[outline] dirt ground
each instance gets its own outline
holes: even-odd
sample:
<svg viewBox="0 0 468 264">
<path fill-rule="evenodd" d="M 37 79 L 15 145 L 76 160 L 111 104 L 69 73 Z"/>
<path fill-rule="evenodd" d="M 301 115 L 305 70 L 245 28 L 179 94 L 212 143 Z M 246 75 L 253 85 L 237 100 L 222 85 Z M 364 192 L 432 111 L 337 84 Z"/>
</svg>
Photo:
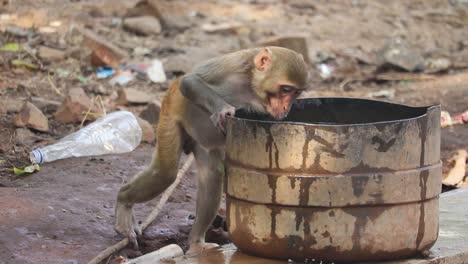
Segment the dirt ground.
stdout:
<svg viewBox="0 0 468 264">
<path fill-rule="evenodd" d="M 97 33 L 130 54 L 128 61 L 140 62 L 155 58 L 162 60 L 169 80 L 189 70 L 195 63 L 219 54 L 255 46 L 257 42 L 268 37 L 298 34 L 305 37 L 310 61 L 309 91 L 303 97 L 330 96 L 371 98 L 418 106 L 441 104 L 443 109 L 453 114 L 468 111 L 468 6 L 460 1 L 419 0 L 411 1 L 335 1 L 225 0 L 214 1 L 176 0 L 158 1 L 160 10 L 167 23 L 161 34 L 149 36 L 137 35 L 122 28 L 121 19 L 138 1 L 134 0 L 102 1 L 78 0 L 0 0 L 0 47 L 9 42 L 27 43 L 27 39 L 6 33 L 2 29 L 10 23 L 40 31 L 37 43 L 62 50 L 87 49 L 73 42 L 72 25 L 83 26 Z M 132 152 L 127 154 L 65 159 L 43 165 L 40 172 L 25 176 L 14 176 L 11 169 L 28 165 L 28 153 L 34 147 L 51 143 L 79 128 L 80 124 L 64 124 L 53 119 L 57 105 L 49 102 L 60 102 L 71 88 L 82 87 L 90 98 L 101 98 L 106 111 L 126 109 L 135 113 L 141 112 L 145 105 L 115 105 L 118 87 L 110 85 L 107 79 L 97 79 L 88 59 L 70 52 L 66 58 L 50 63 L 32 59 L 40 68 L 35 70 L 11 66 L 12 59 L 31 59 L 30 55 L 0 52 L 0 263 L 86 263 L 101 251 L 122 238 L 113 231 L 115 198 L 118 188 L 151 160 L 153 145 L 144 143 Z M 186 240 L 193 221 L 196 192 L 195 169 L 193 165 L 156 221 L 145 231 L 142 250 L 125 249 L 115 254 L 109 260 L 111 264 L 118 255 L 134 257 L 171 243 L 176 243 L 186 248 Z M 409 58 L 415 54 L 427 62 L 432 59 L 446 59 L 448 66 L 409 72 L 382 64 L 379 53 L 393 39 L 403 39 L 409 47 Z M 49 119 L 50 132 L 34 132 L 22 137 L 12 121 L 24 101 L 36 101 L 44 102 L 38 106 Z M 441 154 L 445 173 L 450 165 L 447 161 L 455 150 L 468 147 L 468 124 L 442 128 Z M 161 99 L 170 82 L 156 84 L 144 79 L 138 79 L 126 86 L 139 89 L 155 99 Z M 211 34 L 202 28 L 205 23 L 239 22 L 241 27 Z M 146 204 L 136 206 L 137 218 L 142 221 L 156 203 L 156 199 Z M 222 243 L 227 242 L 221 231 L 212 229 L 207 240 Z M 325 65 L 332 71 L 325 78 L 318 68 Z M 391 93 L 380 97 L 371 94 L 382 91 Z"/>
</svg>

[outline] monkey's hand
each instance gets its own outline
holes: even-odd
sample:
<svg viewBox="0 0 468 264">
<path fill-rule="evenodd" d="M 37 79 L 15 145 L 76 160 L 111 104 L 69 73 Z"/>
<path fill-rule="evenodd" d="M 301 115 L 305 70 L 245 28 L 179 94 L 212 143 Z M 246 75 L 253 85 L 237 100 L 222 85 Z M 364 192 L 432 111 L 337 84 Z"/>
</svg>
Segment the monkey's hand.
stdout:
<svg viewBox="0 0 468 264">
<path fill-rule="evenodd" d="M 235 112 L 236 109 L 232 106 L 228 104 L 226 104 L 223 106 L 217 111 L 211 115 L 211 119 L 215 126 L 216 127 L 224 134 L 225 134 L 226 119 L 226 116 L 234 116 Z"/>
<path fill-rule="evenodd" d="M 142 234 L 141 230 L 136 222 L 132 211 L 132 207 L 118 202 L 116 206 L 116 222 L 114 227 L 116 231 L 122 235 L 126 236 L 129 240 L 131 244 L 133 244 L 135 248 L 138 248 L 137 236 L 141 236 Z"/>
</svg>

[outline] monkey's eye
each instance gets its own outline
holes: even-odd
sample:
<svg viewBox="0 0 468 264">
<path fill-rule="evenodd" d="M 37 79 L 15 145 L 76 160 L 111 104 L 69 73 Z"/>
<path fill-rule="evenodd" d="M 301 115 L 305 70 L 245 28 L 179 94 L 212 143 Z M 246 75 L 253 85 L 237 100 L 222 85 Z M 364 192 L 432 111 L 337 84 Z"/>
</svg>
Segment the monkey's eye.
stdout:
<svg viewBox="0 0 468 264">
<path fill-rule="evenodd" d="M 296 89 L 294 87 L 286 85 L 282 85 L 281 87 L 280 85 L 280 89 L 281 93 L 288 94 L 294 92 Z"/>
</svg>

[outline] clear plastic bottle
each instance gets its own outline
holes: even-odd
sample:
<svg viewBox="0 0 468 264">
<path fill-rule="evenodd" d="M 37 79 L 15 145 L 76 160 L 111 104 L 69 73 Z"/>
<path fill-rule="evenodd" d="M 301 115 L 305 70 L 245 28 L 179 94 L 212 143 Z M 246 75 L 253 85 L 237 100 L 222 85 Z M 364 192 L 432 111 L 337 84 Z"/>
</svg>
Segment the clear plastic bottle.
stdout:
<svg viewBox="0 0 468 264">
<path fill-rule="evenodd" d="M 129 152 L 135 149 L 140 143 L 142 135 L 142 131 L 135 116 L 131 113 L 127 111 L 116 111 L 101 118 L 81 129 L 63 138 L 54 144 L 39 148 L 34 149 L 30 154 L 30 159 L 32 163 L 39 164 L 65 158 L 108 154 Z"/>
</svg>

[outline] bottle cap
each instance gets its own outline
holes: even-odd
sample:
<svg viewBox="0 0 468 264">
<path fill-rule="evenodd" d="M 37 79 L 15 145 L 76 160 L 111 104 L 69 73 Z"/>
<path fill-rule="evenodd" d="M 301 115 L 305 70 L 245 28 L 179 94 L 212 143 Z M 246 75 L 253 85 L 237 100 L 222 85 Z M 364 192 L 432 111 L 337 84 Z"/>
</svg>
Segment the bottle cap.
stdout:
<svg viewBox="0 0 468 264">
<path fill-rule="evenodd" d="M 30 159 L 33 164 L 42 164 L 44 161 L 44 155 L 41 149 L 39 148 L 37 148 L 30 152 Z"/>
</svg>

